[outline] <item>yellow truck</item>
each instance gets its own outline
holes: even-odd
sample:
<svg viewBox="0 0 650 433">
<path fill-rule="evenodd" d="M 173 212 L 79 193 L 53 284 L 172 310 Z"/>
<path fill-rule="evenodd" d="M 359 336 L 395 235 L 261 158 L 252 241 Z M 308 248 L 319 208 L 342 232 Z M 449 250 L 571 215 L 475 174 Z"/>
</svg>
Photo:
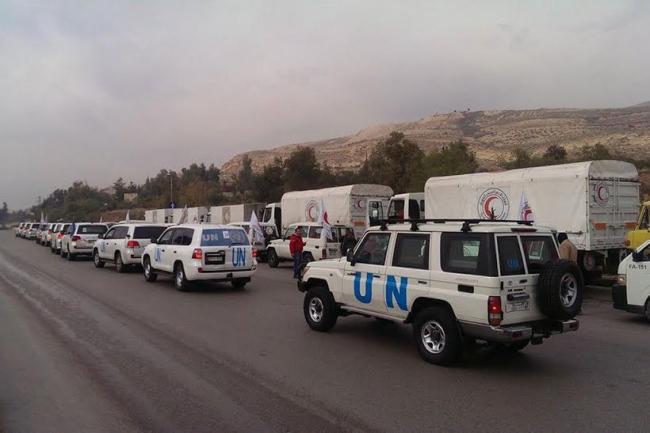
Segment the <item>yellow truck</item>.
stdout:
<svg viewBox="0 0 650 433">
<path fill-rule="evenodd" d="M 632 230 L 628 231 L 626 235 L 625 244 L 628 250 L 636 251 L 640 246 L 650 239 L 650 200 L 642 204 L 638 221 L 635 227 L 631 227 Z"/>
</svg>

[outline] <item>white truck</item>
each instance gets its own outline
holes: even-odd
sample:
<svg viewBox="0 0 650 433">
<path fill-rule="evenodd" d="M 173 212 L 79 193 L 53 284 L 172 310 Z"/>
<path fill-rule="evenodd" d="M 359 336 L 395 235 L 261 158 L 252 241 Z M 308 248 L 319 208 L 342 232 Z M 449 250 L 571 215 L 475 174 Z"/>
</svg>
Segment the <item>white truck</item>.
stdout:
<svg viewBox="0 0 650 433">
<path fill-rule="evenodd" d="M 626 230 L 636 225 L 639 206 L 639 178 L 637 169 L 630 163 L 619 161 L 591 161 L 576 163 L 495 172 L 430 178 L 425 184 L 426 210 L 426 219 L 449 218 L 465 218 L 507 220 L 527 220 L 566 233 L 579 250 L 578 262 L 587 279 L 597 278 L 602 272 L 605 263 L 618 264 L 625 254 L 625 238 Z"/>
<path fill-rule="evenodd" d="M 145 210 L 145 221 L 153 223 L 161 223 L 168 224 L 173 222 L 173 217 L 174 209 L 169 208 L 167 209 L 163 209 Z"/>
<path fill-rule="evenodd" d="M 424 192 L 414 192 L 394 195 L 390 200 L 388 208 L 387 219 L 392 221 L 409 220 L 414 220 L 423 219 L 425 215 L 425 196 Z"/>
<path fill-rule="evenodd" d="M 283 231 L 291 224 L 306 222 L 317 222 L 320 214 L 320 207 L 322 202 L 330 224 L 352 227 L 356 237 L 360 238 L 367 228 L 386 218 L 386 213 L 389 201 L 393 194 L 393 190 L 388 186 L 372 184 L 355 184 L 351 185 L 313 190 L 289 192 L 284 194 L 281 201 L 281 218 Z"/>
<path fill-rule="evenodd" d="M 191 207 L 186 209 L 184 208 L 176 208 L 172 210 L 172 218 L 170 223 L 177 224 L 181 223 L 181 220 L 184 212 L 187 211 L 187 217 L 184 222 L 185 223 L 199 224 L 202 223 L 207 222 L 209 214 L 209 209 L 206 207 Z"/>
<path fill-rule="evenodd" d="M 229 224 L 233 222 L 245 222 L 250 221 L 251 213 L 255 212 L 260 221 L 266 205 L 263 203 L 249 203 L 247 204 L 242 204 L 218 206 L 214 206 L 209 209 L 208 222 L 215 224 Z"/>
</svg>

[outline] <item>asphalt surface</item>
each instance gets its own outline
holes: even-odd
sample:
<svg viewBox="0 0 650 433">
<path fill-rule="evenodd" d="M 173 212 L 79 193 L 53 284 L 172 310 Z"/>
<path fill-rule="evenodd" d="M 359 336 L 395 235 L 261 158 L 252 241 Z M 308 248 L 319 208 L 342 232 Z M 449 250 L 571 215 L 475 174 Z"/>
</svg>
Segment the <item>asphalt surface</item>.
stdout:
<svg viewBox="0 0 650 433">
<path fill-rule="evenodd" d="M 458 367 L 446 368 L 429 365 L 417 356 L 409 327 L 356 317 L 341 318 L 330 334 L 316 333 L 308 329 L 302 315 L 302 296 L 295 287 L 288 267 L 273 270 L 262 264 L 252 283 L 239 292 L 226 285 L 202 285 L 190 293 L 177 292 L 168 277 L 150 285 L 138 271 L 118 275 L 110 265 L 97 271 L 90 261 L 67 262 L 32 242 L 15 238 L 11 232 L 2 232 L 0 242 L 0 432 L 333 432 L 338 431 L 441 432 L 492 431 L 533 432 L 565 431 L 577 432 L 648 431 L 647 395 L 650 388 L 650 325 L 639 317 L 614 310 L 603 296 L 586 300 L 579 333 L 558 336 L 513 355 L 483 348 L 468 355 Z"/>
</svg>

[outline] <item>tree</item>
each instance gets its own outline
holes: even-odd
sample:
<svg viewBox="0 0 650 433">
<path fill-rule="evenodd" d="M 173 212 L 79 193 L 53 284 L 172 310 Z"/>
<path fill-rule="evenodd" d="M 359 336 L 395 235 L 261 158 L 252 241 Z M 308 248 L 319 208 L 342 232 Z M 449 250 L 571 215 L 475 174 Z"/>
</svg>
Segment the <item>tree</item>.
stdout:
<svg viewBox="0 0 650 433">
<path fill-rule="evenodd" d="M 397 193 L 405 192 L 409 189 L 412 175 L 421 171 L 421 165 L 424 154 L 420 148 L 413 142 L 405 138 L 404 133 L 393 131 L 385 141 L 379 144 L 371 155 L 361 168 L 359 176 L 367 182 L 388 185 Z"/>
<path fill-rule="evenodd" d="M 578 152 L 577 159 L 581 161 L 604 160 L 613 159 L 613 157 L 609 150 L 604 145 L 600 143 L 596 143 L 595 145 L 585 145 L 580 148 Z"/>
<path fill-rule="evenodd" d="M 280 158 L 276 157 L 272 163 L 265 166 L 260 174 L 255 176 L 253 182 L 254 183 L 253 194 L 255 200 L 261 202 L 269 203 L 279 201 L 285 190 L 283 186 L 284 169 L 282 160 Z"/>
<path fill-rule="evenodd" d="M 0 225 L 4 226 L 7 222 L 9 215 L 9 211 L 8 206 L 6 202 L 2 202 L 2 206 L 0 209 Z"/>
<path fill-rule="evenodd" d="M 428 178 L 436 176 L 444 176 L 474 173 L 480 168 L 475 155 L 463 141 L 459 140 L 441 148 L 440 150 L 432 150 L 429 154 L 424 157 L 420 171 L 412 176 L 410 188 L 413 191 L 422 191 L 425 183 Z"/>
<path fill-rule="evenodd" d="M 499 164 L 504 168 L 511 169 L 523 168 L 530 167 L 534 165 L 534 160 L 529 151 L 521 147 L 517 147 L 511 152 L 511 156 L 510 160 L 503 161 Z"/>
<path fill-rule="evenodd" d="M 567 152 L 564 147 L 555 144 L 549 146 L 545 152 L 543 156 L 544 161 L 548 163 L 561 163 L 566 161 L 567 156 Z"/>
<path fill-rule="evenodd" d="M 236 187 L 237 191 L 245 201 L 247 194 L 252 194 L 254 187 L 254 178 L 255 178 L 252 167 L 252 161 L 248 155 L 244 155 L 242 162 L 242 166 L 239 171 L 236 183 Z"/>
<path fill-rule="evenodd" d="M 305 190 L 318 187 L 321 182 L 321 177 L 322 173 L 316 157 L 315 150 L 311 147 L 306 147 L 300 146 L 294 150 L 284 162 L 283 166 L 284 170 L 283 177 L 283 183 L 285 191 Z"/>
<path fill-rule="evenodd" d="M 126 189 L 126 184 L 123 178 L 119 177 L 113 184 L 114 194 L 114 198 L 118 201 L 122 201 L 124 197 L 125 187 Z"/>
</svg>

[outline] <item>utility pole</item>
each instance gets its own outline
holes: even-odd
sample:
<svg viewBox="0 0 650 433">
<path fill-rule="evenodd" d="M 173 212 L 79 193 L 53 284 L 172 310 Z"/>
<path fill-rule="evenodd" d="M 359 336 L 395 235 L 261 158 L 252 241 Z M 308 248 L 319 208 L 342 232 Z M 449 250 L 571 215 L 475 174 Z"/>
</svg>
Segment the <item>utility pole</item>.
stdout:
<svg viewBox="0 0 650 433">
<path fill-rule="evenodd" d="M 173 202 L 173 178 L 171 174 L 169 175 L 170 179 L 170 204 L 174 203 Z"/>
</svg>

